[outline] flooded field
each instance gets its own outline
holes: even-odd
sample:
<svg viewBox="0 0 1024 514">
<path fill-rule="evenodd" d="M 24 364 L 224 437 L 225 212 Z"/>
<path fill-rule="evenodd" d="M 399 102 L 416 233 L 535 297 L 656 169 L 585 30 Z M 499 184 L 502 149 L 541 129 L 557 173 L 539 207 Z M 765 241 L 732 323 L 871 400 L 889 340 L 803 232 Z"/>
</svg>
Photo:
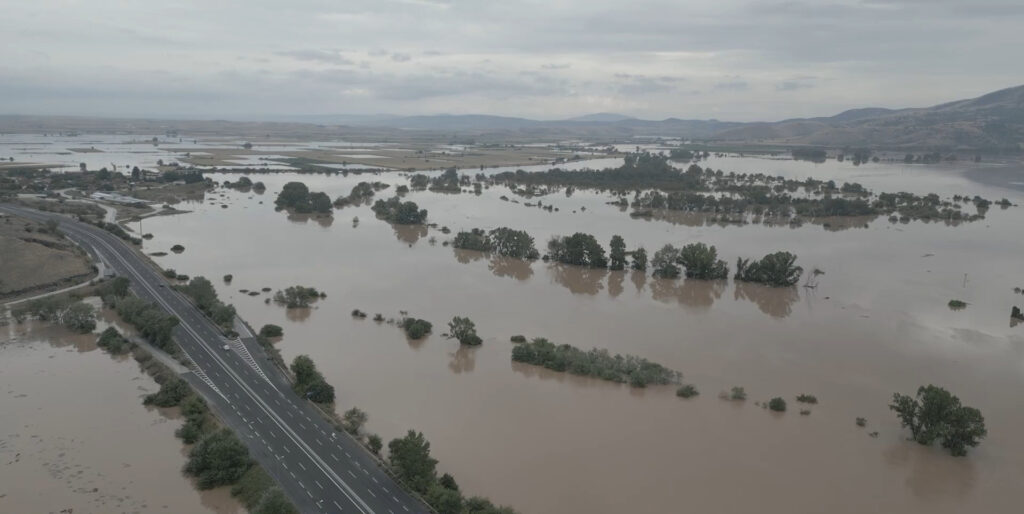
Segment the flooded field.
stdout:
<svg viewBox="0 0 1024 514">
<path fill-rule="evenodd" d="M 1020 267 L 1024 208 L 990 209 L 987 219 L 954 227 L 936 223 L 889 224 L 883 217 L 842 231 L 811 224 L 796 228 L 749 225 L 723 227 L 669 220 L 634 220 L 599 193 L 553 194 L 540 199 L 560 209 L 557 213 L 498 199 L 510 191 L 496 186 L 479 195 L 414 192 L 406 196 L 428 210 L 430 221 L 453 229 L 451 236 L 426 227 L 394 227 L 376 219 L 367 206 L 347 207 L 319 220 L 273 211 L 273 199 L 286 181 L 299 180 L 334 197 L 346 194 L 360 179 L 406 184 L 405 177 L 387 173 L 376 176 L 260 175 L 269 188 L 264 195 L 220 190 L 186 215 L 144 221 L 143 229 L 157 237 L 144 243 L 147 252 L 164 251 L 178 242 L 188 249 L 156 260 L 189 275 L 206 275 L 251 324 L 276 323 L 286 330 L 280 347 L 286 358 L 309 353 L 338 392 L 338 410 L 358 406 L 371 414 L 367 428 L 388 440 L 413 427 L 424 432 L 443 471 L 453 473 L 467 494 L 480 494 L 529 512 L 906 512 L 911 513 L 1016 512 L 1024 473 L 1024 444 L 1018 436 L 1024 424 L 1024 327 L 1010 327 L 1009 308 L 1024 301 L 1012 288 L 1024 285 Z M 613 233 L 623 235 L 629 248 L 699 241 L 716 245 L 731 267 L 737 256 L 757 257 L 776 250 L 795 251 L 804 270 L 823 269 L 815 288 L 776 289 L 730 281 L 661 280 L 631 272 L 613 272 L 495 258 L 443 246 L 459 229 L 502 226 L 528 230 L 541 248 L 551 235 L 590 232 L 606 245 Z M 509 362 L 514 334 L 638 355 L 679 370 L 702 391 L 697 399 L 677 399 L 672 388 L 633 389 Z M 895 391 L 910 393 L 928 382 L 945 387 L 984 413 L 990 436 L 965 459 L 911 443 L 886 405 Z M 775 173 L 795 176 L 818 169 L 817 178 L 860 180 L 877 191 L 967 193 L 1024 202 L 1019 192 L 972 182 L 959 169 L 932 167 L 891 174 L 860 168 L 769 162 Z M 314 286 L 329 294 L 311 310 L 287 310 L 238 291 L 296 285 Z M 435 333 L 422 341 L 408 341 L 397 327 L 349 316 L 354 308 L 395 318 L 401 309 L 434 323 Z M 439 336 L 453 315 L 470 316 L 485 342 L 480 348 L 464 348 Z M 776 395 L 791 399 L 790 412 L 778 416 L 754 404 Z M 743 385 L 751 397 L 746 403 L 719 400 L 718 392 Z M 793 396 L 813 393 L 822 402 L 801 417 Z M 965 310 L 952 312 L 946 302 L 955 298 L 969 303 Z M 756 167 L 763 161 L 728 160 L 726 164 Z M 228 272 L 235 276 L 229 287 L 218 279 Z M 855 417 L 867 417 L 867 428 L 856 427 Z"/>
<path fill-rule="evenodd" d="M 30 323 L 0 328 L 0 502 L 0 512 L 19 513 L 73 512 L 103 514 L 137 512 L 181 513 L 208 512 L 231 514 L 245 512 L 224 488 L 199 493 L 182 473 L 186 451 L 173 432 L 180 424 L 177 411 L 143 407 L 141 397 L 159 388 L 129 356 L 113 358 L 96 347 L 96 334 L 79 335 L 46 324 Z"/>
</svg>

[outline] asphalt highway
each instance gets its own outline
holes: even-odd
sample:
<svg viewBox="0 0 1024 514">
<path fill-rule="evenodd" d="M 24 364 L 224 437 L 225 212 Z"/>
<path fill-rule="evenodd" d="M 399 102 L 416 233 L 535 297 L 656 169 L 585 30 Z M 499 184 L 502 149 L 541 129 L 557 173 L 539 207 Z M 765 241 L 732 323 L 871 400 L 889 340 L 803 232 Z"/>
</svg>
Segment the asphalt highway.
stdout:
<svg viewBox="0 0 1024 514">
<path fill-rule="evenodd" d="M 294 393 L 283 375 L 268 359 L 251 337 L 242 337 L 241 341 L 228 341 L 213 323 L 182 295 L 171 288 L 163 276 L 130 245 L 109 232 L 62 215 L 37 211 L 11 205 L 0 205 L 0 211 L 41 221 L 52 218 L 58 220 L 60 230 L 116 274 L 130 279 L 133 293 L 179 318 L 180 324 L 175 328 L 174 338 L 184 353 L 195 365 L 185 378 L 198 387 L 213 409 L 247 446 L 251 454 L 277 482 L 301 512 L 384 514 L 427 513 L 429 509 L 395 482 L 361 445 L 326 421 L 309 402 Z"/>
</svg>

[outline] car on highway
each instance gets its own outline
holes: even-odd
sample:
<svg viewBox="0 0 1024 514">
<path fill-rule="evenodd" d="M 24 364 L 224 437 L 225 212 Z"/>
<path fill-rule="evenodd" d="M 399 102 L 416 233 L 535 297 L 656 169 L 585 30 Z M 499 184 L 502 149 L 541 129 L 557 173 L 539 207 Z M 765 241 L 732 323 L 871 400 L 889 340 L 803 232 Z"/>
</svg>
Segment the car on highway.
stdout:
<svg viewBox="0 0 1024 514">
<path fill-rule="evenodd" d="M 230 350 L 230 346 L 228 344 L 224 344 L 222 347 L 222 349 L 226 351 Z"/>
</svg>

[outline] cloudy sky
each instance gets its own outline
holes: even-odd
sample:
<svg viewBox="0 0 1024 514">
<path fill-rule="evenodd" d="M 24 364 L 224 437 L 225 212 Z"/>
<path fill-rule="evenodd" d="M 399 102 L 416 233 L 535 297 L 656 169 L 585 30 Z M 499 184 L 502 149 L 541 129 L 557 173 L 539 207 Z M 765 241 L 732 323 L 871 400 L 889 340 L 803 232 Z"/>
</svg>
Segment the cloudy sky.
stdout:
<svg viewBox="0 0 1024 514">
<path fill-rule="evenodd" d="M 161 1 L 123 0 L 4 0 L 0 60 L 0 113 L 149 117 L 254 119 L 303 114 L 393 114 L 480 113 L 554 119 L 596 112 L 615 112 L 647 118 L 711 118 L 745 121 L 834 114 L 847 108 L 925 106 L 1024 84 L 1024 1 L 1018 0 L 501 0 L 243 0 Z"/>
</svg>

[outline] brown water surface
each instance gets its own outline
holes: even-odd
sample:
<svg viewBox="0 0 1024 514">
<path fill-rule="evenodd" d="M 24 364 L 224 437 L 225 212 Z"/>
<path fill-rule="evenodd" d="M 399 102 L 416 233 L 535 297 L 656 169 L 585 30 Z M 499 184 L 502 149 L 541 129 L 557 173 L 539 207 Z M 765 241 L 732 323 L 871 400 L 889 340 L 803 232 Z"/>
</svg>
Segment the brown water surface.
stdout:
<svg viewBox="0 0 1024 514">
<path fill-rule="evenodd" d="M 74 513 L 156 512 L 173 513 L 213 512 L 231 514 L 244 512 L 227 488 L 198 492 L 180 470 L 186 461 L 186 450 L 173 433 L 180 424 L 177 409 L 155 409 L 142 406 L 141 397 L 158 389 L 156 383 L 142 372 L 131 357 L 111 357 L 95 347 L 96 334 L 79 335 L 47 324 L 30 322 L 0 328 L 0 513 L 54 513 L 73 508 Z"/>
<path fill-rule="evenodd" d="M 484 495 L 527 512 L 905 513 L 1020 512 L 1024 475 L 1024 329 L 1010 326 L 1009 309 L 1024 302 L 1011 288 L 1022 285 L 1024 208 L 991 209 L 986 220 L 954 227 L 938 223 L 891 224 L 881 218 L 842 231 L 810 223 L 797 228 L 753 224 L 721 226 L 662 219 L 632 219 L 601 194 L 583 191 L 542 197 L 559 212 L 499 200 L 509 189 L 494 186 L 479 196 L 413 192 L 407 197 L 429 210 L 431 221 L 455 230 L 504 226 L 528 230 L 542 246 L 551 235 L 587 231 L 606 243 L 614 233 L 623 235 L 630 249 L 700 241 L 716 245 L 728 263 L 782 249 L 795 252 L 805 270 L 823 269 L 815 288 L 772 288 L 729 281 L 660 280 L 648 275 L 507 260 L 442 246 L 452 236 L 424 227 L 393 227 L 374 218 L 367 205 L 336 210 L 333 223 L 299 219 L 273 210 L 272 200 L 285 182 L 299 179 L 333 197 L 347 194 L 359 180 L 407 181 L 397 174 L 370 176 L 261 175 L 269 190 L 263 195 L 227 192 L 228 209 L 193 203 L 194 213 L 143 222 L 156 237 L 144 243 L 147 253 L 183 243 L 190 251 L 156 260 L 185 274 L 210 276 L 221 294 L 255 327 L 271 322 L 285 327 L 281 349 L 287 359 L 308 353 L 337 390 L 339 411 L 356 405 L 370 413 L 369 429 L 388 440 L 412 428 L 424 431 L 442 471 L 453 473 L 466 493 Z M 702 391 L 699 397 L 683 401 L 668 387 L 637 389 L 511 363 L 509 337 L 515 334 L 639 355 L 679 370 Z M 886 405 L 894 391 L 909 392 L 928 382 L 946 387 L 985 414 L 990 436 L 965 459 L 911 443 Z M 865 174 L 876 191 L 912 189 L 917 192 L 967 193 L 1022 202 L 1021 192 L 971 182 L 955 170 L 915 168 L 888 176 L 877 168 L 823 169 L 829 174 Z M 315 286 L 329 295 L 306 311 L 292 311 L 237 292 L 239 288 L 284 287 L 296 284 Z M 410 342 L 396 326 L 350 317 L 353 308 L 394 319 L 403 310 L 434 323 L 434 335 Z M 440 336 L 453 315 L 470 316 L 484 340 L 481 348 L 464 348 Z M 756 404 L 777 395 L 791 401 L 788 413 L 774 415 Z M 751 398 L 746 402 L 722 401 L 718 392 L 744 385 Z M 794 396 L 813 393 L 822 402 L 802 417 Z M 956 313 L 945 304 L 954 297 L 970 304 Z M 229 272 L 235 276 L 230 287 L 218 279 Z M 866 429 L 854 425 L 859 415 L 869 420 Z M 797 175 L 805 169 L 773 170 Z"/>
</svg>

